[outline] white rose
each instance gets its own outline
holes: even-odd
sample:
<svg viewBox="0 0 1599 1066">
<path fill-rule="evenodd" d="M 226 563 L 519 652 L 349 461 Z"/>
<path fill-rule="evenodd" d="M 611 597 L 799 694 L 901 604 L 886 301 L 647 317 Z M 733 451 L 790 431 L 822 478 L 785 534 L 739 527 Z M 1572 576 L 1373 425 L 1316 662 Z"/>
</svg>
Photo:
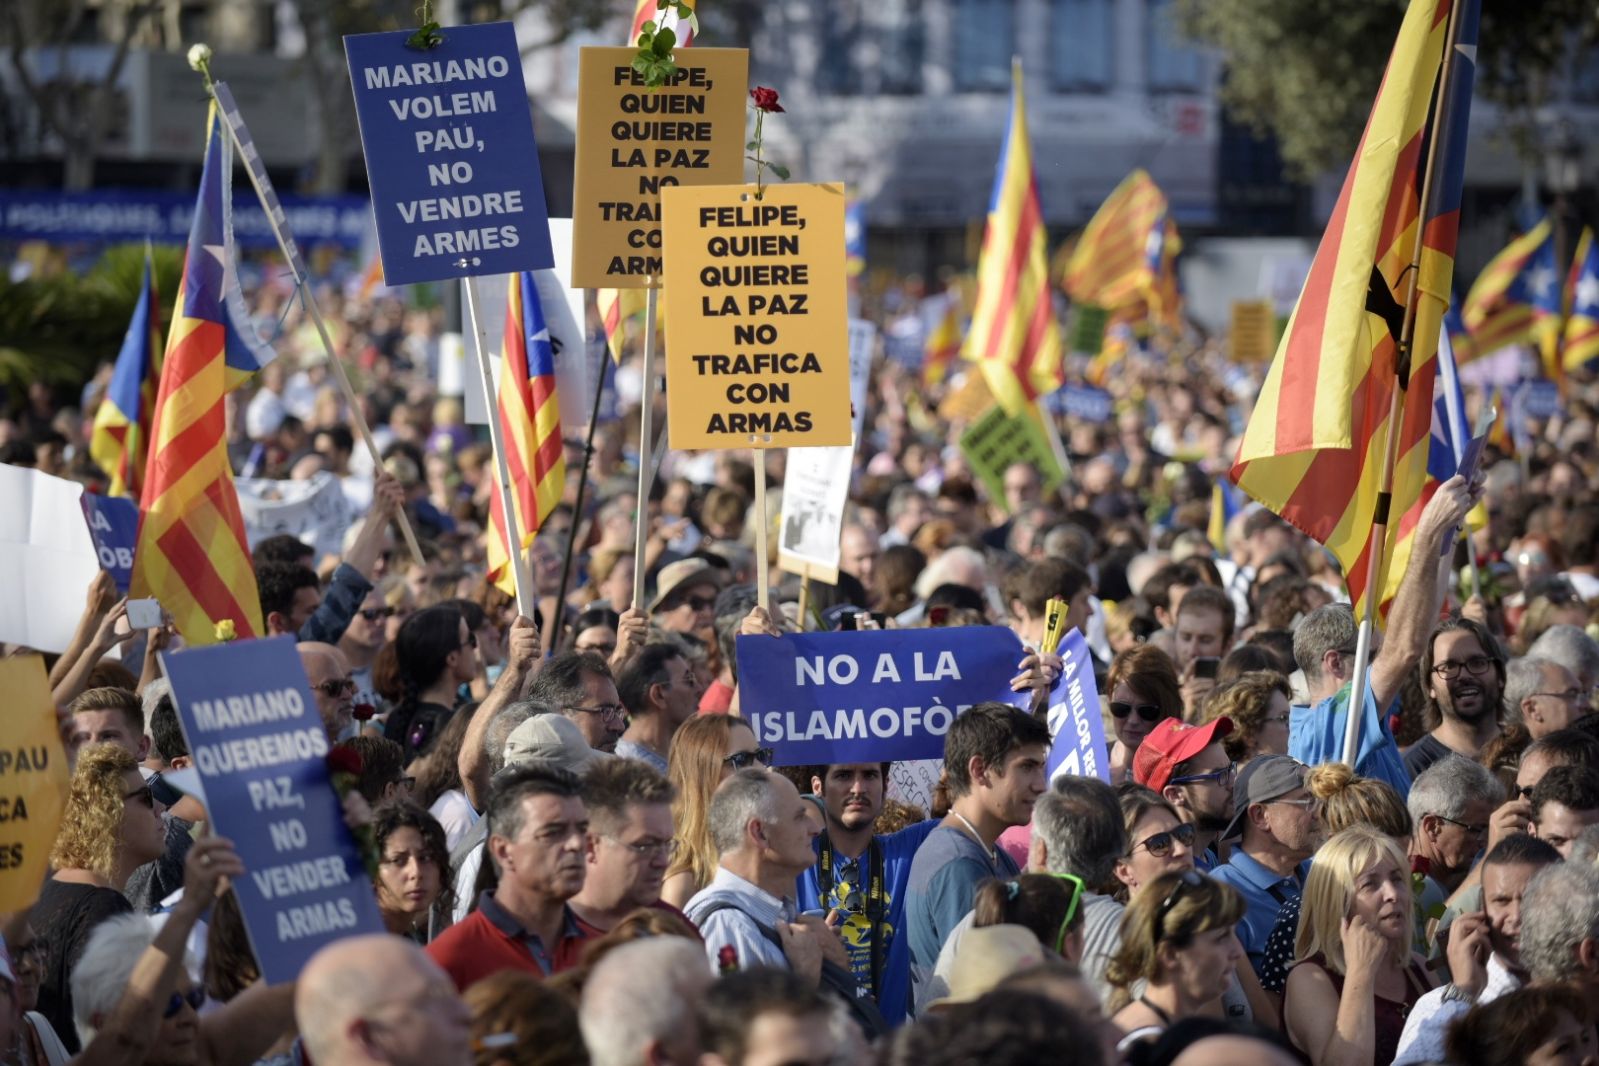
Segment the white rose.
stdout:
<svg viewBox="0 0 1599 1066">
<path fill-rule="evenodd" d="M 212 56 L 212 51 L 209 46 L 203 43 L 192 45 L 187 54 L 188 63 L 193 70 L 198 71 L 202 70 L 203 66 L 209 62 Z"/>
</svg>

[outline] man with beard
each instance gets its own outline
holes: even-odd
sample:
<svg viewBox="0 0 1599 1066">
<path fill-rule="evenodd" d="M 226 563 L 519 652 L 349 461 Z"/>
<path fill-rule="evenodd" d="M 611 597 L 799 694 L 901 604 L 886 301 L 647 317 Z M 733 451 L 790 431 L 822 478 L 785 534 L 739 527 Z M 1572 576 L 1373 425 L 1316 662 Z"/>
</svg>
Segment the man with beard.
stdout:
<svg viewBox="0 0 1599 1066">
<path fill-rule="evenodd" d="M 515 969 L 543 977 L 576 966 L 586 935 L 568 903 L 583 887 L 589 823 L 576 776 L 563 770 L 543 767 L 524 767 L 506 771 L 493 784 L 487 811 L 489 834 L 487 846 L 501 874 L 495 890 L 481 894 L 476 910 L 435 939 L 427 948 L 428 954 L 449 974 L 460 991 L 501 970 Z"/>
<path fill-rule="evenodd" d="M 817 766 L 811 776 L 811 789 L 824 803 L 826 827 L 817 839 L 818 862 L 799 875 L 796 898 L 800 909 L 833 912 L 858 983 L 872 992 L 887 1023 L 898 1026 L 906 1016 L 909 992 L 910 955 L 907 937 L 899 934 L 904 920 L 904 894 L 915 852 L 938 823 L 929 819 L 889 835 L 873 835 L 873 825 L 883 809 L 891 762 Z"/>
<path fill-rule="evenodd" d="M 1191 726 L 1171 717 L 1157 722 L 1135 752 L 1133 764 L 1134 781 L 1162 795 L 1175 808 L 1179 816 L 1196 830 L 1192 846 L 1196 867 L 1209 873 L 1218 863 L 1214 845 L 1233 820 L 1236 765 L 1226 753 L 1222 741 L 1232 730 L 1232 721 L 1223 715 L 1203 725 Z"/>
<path fill-rule="evenodd" d="M 1433 631 L 1421 659 L 1422 680 L 1429 702 L 1441 717 L 1441 724 L 1408 749 L 1403 759 L 1413 779 L 1451 751 L 1474 761 L 1488 741 L 1499 734 L 1506 665 L 1503 653 L 1488 630 L 1475 620 L 1454 616 L 1439 624 Z"/>
<path fill-rule="evenodd" d="M 1446 1034 L 1453 1023 L 1474 1005 L 1486 1003 L 1522 986 L 1528 978 L 1520 959 L 1521 899 L 1526 886 L 1541 869 L 1560 861 L 1560 854 L 1546 843 L 1521 833 L 1507 837 L 1489 852 L 1482 864 L 1485 911 L 1464 914 L 1455 922 L 1448 953 L 1451 982 L 1424 995 L 1412 1009 L 1406 1021 L 1395 1064 L 1443 1061 Z"/>
</svg>

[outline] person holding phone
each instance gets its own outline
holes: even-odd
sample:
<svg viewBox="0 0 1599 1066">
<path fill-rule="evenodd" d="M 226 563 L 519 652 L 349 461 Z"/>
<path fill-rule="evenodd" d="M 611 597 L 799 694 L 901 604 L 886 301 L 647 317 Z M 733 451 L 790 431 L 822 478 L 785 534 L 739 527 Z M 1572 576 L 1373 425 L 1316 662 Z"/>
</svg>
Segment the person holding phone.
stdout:
<svg viewBox="0 0 1599 1066">
<path fill-rule="evenodd" d="M 1235 611 L 1231 600 L 1222 590 L 1208 586 L 1200 586 L 1187 591 L 1176 610 L 1174 646 L 1177 669 L 1180 677 L 1185 717 L 1196 722 L 1205 700 L 1215 688 L 1221 660 L 1232 646 L 1234 635 Z"/>
</svg>

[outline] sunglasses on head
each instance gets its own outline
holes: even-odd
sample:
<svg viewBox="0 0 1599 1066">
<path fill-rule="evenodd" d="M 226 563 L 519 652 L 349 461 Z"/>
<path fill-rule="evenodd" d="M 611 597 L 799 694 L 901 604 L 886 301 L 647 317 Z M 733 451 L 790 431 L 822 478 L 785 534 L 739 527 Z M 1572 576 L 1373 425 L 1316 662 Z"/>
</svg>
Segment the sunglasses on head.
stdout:
<svg viewBox="0 0 1599 1066">
<path fill-rule="evenodd" d="M 1171 891 L 1162 902 L 1155 919 L 1154 932 L 1154 942 L 1159 943 L 1164 937 L 1163 925 L 1166 916 L 1175 905 L 1185 888 L 1199 888 L 1205 883 L 1205 877 L 1196 870 L 1184 870 L 1178 876 L 1178 880 Z"/>
<path fill-rule="evenodd" d="M 1067 909 L 1059 927 L 1054 947 L 1056 954 L 1061 954 L 1066 936 L 1078 909 L 1085 887 L 1081 879 L 1071 874 L 1046 872 L 1049 876 L 1065 882 L 1071 887 L 1072 893 Z"/>
<path fill-rule="evenodd" d="M 196 1013 L 204 1003 L 206 994 L 203 988 L 195 987 L 187 993 L 174 992 L 171 996 L 165 1009 L 163 1017 L 168 1020 L 174 1017 L 182 1010 L 185 1001 Z"/>
<path fill-rule="evenodd" d="M 1154 857 L 1163 859 L 1171 853 L 1174 840 L 1187 848 L 1192 846 L 1196 831 L 1194 825 L 1185 823 L 1177 826 L 1170 830 L 1156 833 L 1134 844 L 1129 853 L 1135 852 L 1141 847 Z"/>
<path fill-rule="evenodd" d="M 1125 719 L 1132 713 L 1136 711 L 1140 718 L 1147 722 L 1155 722 L 1166 716 L 1159 705 L 1149 704 L 1132 704 L 1120 701 L 1110 701 L 1109 706 L 1111 714 L 1118 719 Z"/>
<path fill-rule="evenodd" d="M 769 768 L 772 764 L 774 749 L 770 747 L 763 747 L 751 751 L 735 752 L 725 757 L 723 761 L 731 766 L 736 770 L 742 770 L 756 764 Z"/>
</svg>

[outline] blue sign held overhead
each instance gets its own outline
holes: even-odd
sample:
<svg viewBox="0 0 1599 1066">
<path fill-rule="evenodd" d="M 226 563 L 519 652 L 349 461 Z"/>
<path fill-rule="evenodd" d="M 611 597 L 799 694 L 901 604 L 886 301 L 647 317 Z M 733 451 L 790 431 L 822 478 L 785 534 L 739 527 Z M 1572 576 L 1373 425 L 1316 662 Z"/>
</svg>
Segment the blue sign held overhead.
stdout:
<svg viewBox="0 0 1599 1066">
<path fill-rule="evenodd" d="M 554 262 L 532 118 L 513 24 L 502 22 L 444 28 L 442 44 L 426 51 L 408 47 L 409 30 L 344 37 L 371 191 L 385 281 L 389 285 L 551 268 Z"/>
<path fill-rule="evenodd" d="M 312 954 L 330 942 L 352 935 L 385 932 L 368 875 L 330 783 L 326 760 L 330 745 L 292 637 L 240 641 L 161 655 L 162 667 L 172 684 L 176 707 L 205 795 L 206 809 L 219 834 L 233 840 L 246 874 L 233 883 L 262 976 L 271 984 L 295 980 Z"/>
<path fill-rule="evenodd" d="M 80 500 L 101 569 L 111 574 L 120 595 L 126 596 L 129 591 L 135 546 L 137 542 L 139 511 L 133 499 L 104 496 L 85 491 Z"/>
<path fill-rule="evenodd" d="M 781 637 L 739 636 L 737 648 L 741 713 L 762 745 L 773 746 L 779 766 L 942 758 L 945 735 L 956 716 L 978 702 L 993 701 L 1025 706 L 1032 693 L 1013 694 L 1009 684 L 1026 652 L 1012 631 L 999 627 L 952 627 L 901 630 L 790 634 Z"/>
<path fill-rule="evenodd" d="M 1050 410 L 1055 413 L 1063 413 L 1074 418 L 1093 423 L 1102 423 L 1110 421 L 1114 412 L 1113 396 L 1105 390 L 1091 386 L 1068 384 L 1048 396 L 1046 401 Z"/>
<path fill-rule="evenodd" d="M 1061 775 L 1095 777 L 1110 782 L 1108 751 L 1091 653 L 1081 632 L 1073 628 L 1063 638 L 1058 652 L 1062 660 L 1062 673 L 1051 690 L 1048 705 L 1048 723 L 1053 739 L 1046 765 L 1049 780 Z"/>
</svg>

